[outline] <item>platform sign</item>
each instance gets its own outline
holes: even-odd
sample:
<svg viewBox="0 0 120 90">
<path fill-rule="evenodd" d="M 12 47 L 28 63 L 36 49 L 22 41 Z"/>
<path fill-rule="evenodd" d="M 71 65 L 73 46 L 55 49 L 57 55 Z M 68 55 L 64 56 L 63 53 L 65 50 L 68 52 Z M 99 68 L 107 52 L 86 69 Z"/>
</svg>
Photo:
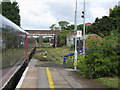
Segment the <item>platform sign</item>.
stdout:
<svg viewBox="0 0 120 90">
<path fill-rule="evenodd" d="M 82 32 L 83 31 L 79 30 L 77 32 L 77 37 L 82 37 Z"/>
</svg>

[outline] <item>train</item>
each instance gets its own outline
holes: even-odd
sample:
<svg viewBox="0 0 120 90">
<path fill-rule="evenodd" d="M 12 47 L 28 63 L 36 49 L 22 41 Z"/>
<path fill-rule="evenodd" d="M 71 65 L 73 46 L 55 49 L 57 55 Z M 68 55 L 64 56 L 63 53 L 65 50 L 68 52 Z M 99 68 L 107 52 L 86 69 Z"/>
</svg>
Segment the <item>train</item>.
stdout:
<svg viewBox="0 0 120 90">
<path fill-rule="evenodd" d="M 0 13 L 0 88 L 11 87 L 11 86 L 8 85 L 8 83 L 12 85 L 13 88 L 14 84 L 15 83 L 12 83 L 16 81 L 13 81 L 19 78 L 21 77 L 16 75 L 18 75 L 22 75 L 22 71 L 24 71 L 23 68 L 25 69 L 25 68 L 24 64 L 29 61 L 30 58 L 32 53 L 35 51 L 35 38 L 34 40 L 33 36 L 29 36 L 29 33 L 27 32 L 23 29 L 8 19 L 2 15 Z M 17 76 L 14 78 L 13 78 L 15 75 Z M 12 81 L 11 79 L 15 79 Z"/>
</svg>

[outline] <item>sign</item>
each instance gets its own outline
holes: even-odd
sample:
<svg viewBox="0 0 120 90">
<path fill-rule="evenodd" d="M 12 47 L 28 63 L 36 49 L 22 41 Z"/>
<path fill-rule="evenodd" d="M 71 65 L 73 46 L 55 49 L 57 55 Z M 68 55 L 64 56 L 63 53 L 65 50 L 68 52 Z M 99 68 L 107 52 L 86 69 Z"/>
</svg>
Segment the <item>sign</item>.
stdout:
<svg viewBox="0 0 120 90">
<path fill-rule="evenodd" d="M 82 31 L 78 30 L 77 33 L 77 37 L 82 37 Z"/>
</svg>

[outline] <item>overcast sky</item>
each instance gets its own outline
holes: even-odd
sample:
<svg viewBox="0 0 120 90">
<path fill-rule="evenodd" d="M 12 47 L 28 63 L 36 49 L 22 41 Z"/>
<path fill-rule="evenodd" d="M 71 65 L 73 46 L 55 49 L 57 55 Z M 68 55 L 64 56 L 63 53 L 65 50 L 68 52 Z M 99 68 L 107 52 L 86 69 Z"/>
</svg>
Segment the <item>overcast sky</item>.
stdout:
<svg viewBox="0 0 120 90">
<path fill-rule="evenodd" d="M 74 20 L 75 4 L 75 0 L 15 0 L 18 2 L 20 10 L 21 20 L 21 27 L 24 29 L 49 29 L 49 26 L 53 24 L 57 24 L 57 22 L 61 20 L 63 21 L 67 21 L 71 23 L 72 24 L 74 24 Z M 113 8 L 116 5 L 118 5 L 118 1 L 120 1 L 120 0 L 86 0 L 86 22 L 89 22 L 93 23 L 96 17 L 102 18 L 101 17 L 106 15 L 107 17 L 109 14 L 109 8 Z M 79 24 L 83 23 L 83 19 L 81 17 L 82 13 L 81 13 L 83 9 L 83 0 L 78 0 L 78 7 L 77 20 L 77 24 Z"/>
</svg>

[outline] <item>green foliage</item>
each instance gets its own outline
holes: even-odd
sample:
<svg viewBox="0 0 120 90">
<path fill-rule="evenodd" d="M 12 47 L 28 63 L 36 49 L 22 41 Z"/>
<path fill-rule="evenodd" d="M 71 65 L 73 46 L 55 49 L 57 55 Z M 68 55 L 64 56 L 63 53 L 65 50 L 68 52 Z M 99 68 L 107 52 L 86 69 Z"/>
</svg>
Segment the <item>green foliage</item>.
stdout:
<svg viewBox="0 0 120 90">
<path fill-rule="evenodd" d="M 59 21 L 58 23 L 61 28 L 61 30 L 66 29 L 64 28 L 68 28 L 67 27 L 69 23 L 70 22 L 64 21 Z"/>
<path fill-rule="evenodd" d="M 67 67 L 72 68 L 74 67 L 74 60 L 70 58 L 68 59 L 67 57 L 67 61 L 66 64 L 67 62 Z"/>
<path fill-rule="evenodd" d="M 59 46 L 63 46 L 66 45 L 66 39 L 68 34 L 74 30 L 62 30 L 58 35 L 58 44 Z"/>
<path fill-rule="evenodd" d="M 120 17 L 120 6 L 115 6 L 110 14 L 110 17 L 116 18 Z"/>
<path fill-rule="evenodd" d="M 114 18 L 116 21 L 116 23 L 117 27 L 116 27 L 120 34 L 120 6 L 115 6 L 112 11 L 110 15 L 110 17 Z"/>
<path fill-rule="evenodd" d="M 78 63 L 78 68 L 80 69 L 80 73 L 84 76 L 88 78 L 97 78 L 107 76 L 117 76 L 118 74 L 118 63 L 120 59 L 120 55 L 119 57 L 120 51 L 119 52 L 120 48 L 120 45 L 118 43 L 120 40 L 119 38 L 118 38 L 120 34 L 116 31 L 112 31 L 109 36 L 105 37 L 105 40 L 104 41 L 100 41 L 96 40 L 92 41 L 89 42 L 88 46 L 91 51 L 87 51 L 85 57 L 82 57 L 82 56 L 78 58 L 79 62 Z"/>
<path fill-rule="evenodd" d="M 2 6 L 2 15 L 9 19 L 19 26 L 20 26 L 20 20 L 19 7 L 17 2 L 15 2 L 11 3 L 10 0 L 8 1 L 10 2 L 5 2 L 5 0 L 3 0 L 1 4 Z"/>
<path fill-rule="evenodd" d="M 2 9 L 1 0 L 0 3 L 0 14 L 2 14 Z"/>
<path fill-rule="evenodd" d="M 49 47 L 51 46 L 44 48 L 38 48 L 40 49 L 37 48 L 33 57 L 40 60 L 45 60 L 43 59 L 47 60 L 51 60 L 55 61 L 55 63 L 59 64 L 63 64 L 63 56 L 69 53 L 72 53 L 72 51 L 71 51 L 66 47 L 52 48 Z M 45 53 L 43 52 L 47 51 L 47 52 L 46 56 Z M 43 43 L 43 47 L 44 45 L 46 43 Z"/>
<path fill-rule="evenodd" d="M 70 50 L 74 50 L 75 46 L 76 45 L 71 45 L 70 48 Z"/>
<path fill-rule="evenodd" d="M 74 25 L 67 25 L 70 23 L 66 21 L 59 21 L 58 23 L 61 28 L 61 30 L 59 34 L 58 35 L 58 44 L 57 42 L 58 46 L 62 46 L 66 45 L 66 40 L 67 36 L 69 33 L 74 31 Z M 55 27 L 56 25 L 57 24 L 52 24 L 49 28 L 52 30 L 59 30 L 59 27 Z"/>
<path fill-rule="evenodd" d="M 91 31 L 89 32 L 97 34 L 101 36 L 104 37 L 104 36 L 108 36 L 110 33 L 110 31 L 116 28 L 116 20 L 113 18 L 106 16 L 102 17 L 101 19 L 97 19 L 95 20 L 96 22 L 92 24 Z M 102 34 L 103 35 L 101 35 L 101 34 Z"/>
<path fill-rule="evenodd" d="M 85 28 L 86 26 L 86 34 L 90 33 L 91 31 L 91 24 L 90 26 L 86 25 Z M 78 31 L 79 30 L 83 30 L 83 24 L 81 24 L 77 26 Z"/>
<path fill-rule="evenodd" d="M 74 25 L 72 24 L 70 25 L 68 25 L 66 29 L 67 30 L 74 30 Z"/>
<path fill-rule="evenodd" d="M 52 24 L 49 28 L 52 30 L 59 30 L 59 27 L 56 27 L 56 24 Z"/>
<path fill-rule="evenodd" d="M 115 6 L 110 14 L 110 16 L 103 16 L 103 17 L 99 19 L 100 18 L 96 18 L 95 22 L 93 23 L 91 29 L 90 28 L 90 33 L 94 33 L 99 35 L 103 37 L 106 36 L 108 36 L 112 30 L 118 30 L 120 33 L 120 6 Z"/>
<path fill-rule="evenodd" d="M 50 42 L 49 41 L 49 38 L 43 38 L 43 42 L 46 43 Z"/>
<path fill-rule="evenodd" d="M 119 88 L 118 90 L 120 89 L 119 84 L 120 82 L 119 78 L 117 77 L 111 77 L 113 78 L 109 77 L 104 77 L 106 78 L 100 78 L 96 80 L 102 83 L 108 88 Z"/>
<path fill-rule="evenodd" d="M 79 25 L 77 27 L 78 30 L 83 30 L 83 24 Z"/>
<path fill-rule="evenodd" d="M 83 56 L 78 57 L 78 59 L 77 66 L 80 71 L 80 74 L 87 77 L 88 76 L 89 76 L 89 68 L 87 68 L 87 65 L 85 61 L 85 56 L 81 55 Z M 88 73 L 86 73 L 87 71 Z"/>
</svg>

